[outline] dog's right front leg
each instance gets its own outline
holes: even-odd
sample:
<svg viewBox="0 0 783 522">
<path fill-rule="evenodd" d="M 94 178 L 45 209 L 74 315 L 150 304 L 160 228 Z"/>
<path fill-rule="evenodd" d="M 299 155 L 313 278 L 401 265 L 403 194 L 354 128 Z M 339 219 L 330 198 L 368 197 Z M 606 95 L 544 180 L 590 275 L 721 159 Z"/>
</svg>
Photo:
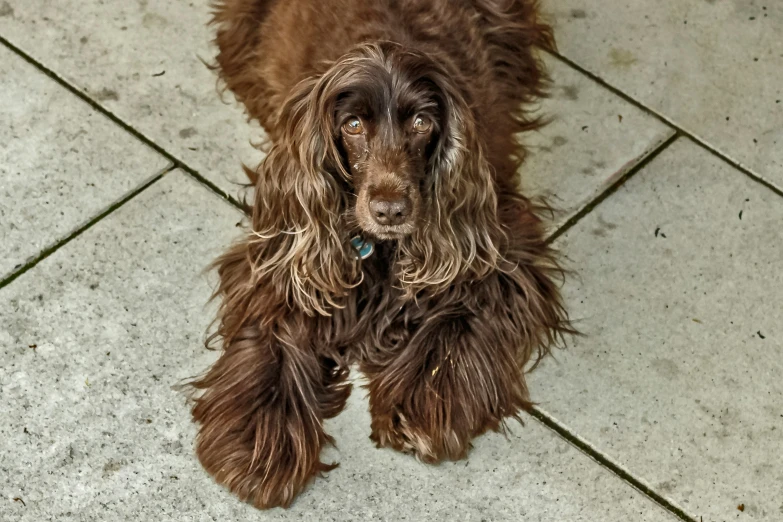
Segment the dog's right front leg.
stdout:
<svg viewBox="0 0 783 522">
<path fill-rule="evenodd" d="M 221 331 L 224 335 L 223 351 L 219 359 L 204 376 L 191 384 L 202 393 L 194 400 L 193 417 L 200 427 L 196 443 L 197 455 L 205 469 L 240 498 L 260 508 L 288 506 L 314 475 L 334 468 L 320 461 L 321 448 L 332 439 L 324 432 L 322 420 L 337 414 L 343 408 L 351 387 L 346 381 L 348 370 L 339 360 L 328 356 L 319 343 L 326 342 L 318 327 L 330 318 L 309 315 L 294 310 L 264 315 L 263 304 L 270 304 L 264 296 L 245 299 L 232 299 L 235 285 L 247 285 L 250 267 L 247 256 L 241 255 L 238 250 L 222 258 L 220 269 L 224 313 L 221 318 Z M 276 317 L 270 321 L 263 320 L 270 315 Z"/>
</svg>

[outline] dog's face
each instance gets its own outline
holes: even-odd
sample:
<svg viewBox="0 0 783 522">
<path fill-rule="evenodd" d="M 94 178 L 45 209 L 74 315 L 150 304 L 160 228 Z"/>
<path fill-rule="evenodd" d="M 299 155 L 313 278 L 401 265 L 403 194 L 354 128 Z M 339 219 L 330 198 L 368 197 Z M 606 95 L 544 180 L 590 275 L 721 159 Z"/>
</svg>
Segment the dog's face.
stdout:
<svg viewBox="0 0 783 522">
<path fill-rule="evenodd" d="M 454 122 L 464 120 L 465 104 L 444 70 L 429 57 L 391 44 L 381 46 L 365 46 L 352 51 L 330 66 L 319 79 L 304 84 L 291 103 L 292 113 L 280 120 L 289 127 L 290 138 L 305 166 L 331 173 L 343 191 L 345 223 L 352 229 L 358 229 L 370 237 L 383 240 L 402 239 L 413 235 L 432 219 L 434 210 L 430 207 L 439 201 L 435 194 L 450 177 L 453 172 L 440 172 L 441 187 L 437 186 L 435 173 L 443 170 L 448 158 L 455 159 L 454 150 L 464 142 L 461 126 Z"/>
<path fill-rule="evenodd" d="M 433 86 L 420 79 L 399 77 L 388 75 L 360 88 L 349 89 L 341 95 L 336 106 L 334 121 L 336 137 L 346 165 L 355 197 L 352 210 L 356 222 L 363 231 L 379 239 L 398 239 L 413 232 L 427 213 L 423 207 L 432 199 L 426 194 L 433 152 L 442 126 L 439 116 L 438 95 Z"/>
<path fill-rule="evenodd" d="M 355 268 L 355 253 L 349 241 L 358 232 L 370 239 L 397 240 L 395 275 L 410 296 L 424 288 L 436 292 L 468 272 L 479 275 L 494 268 L 499 259 L 498 248 L 505 234 L 498 221 L 498 201 L 494 178 L 465 84 L 445 63 L 392 43 L 360 46 L 332 64 L 320 75 L 302 80 L 282 105 L 274 132 L 275 141 L 261 167 L 256 186 L 255 233 L 262 238 L 275 238 L 278 254 L 294 264 L 300 294 L 317 303 L 332 289 L 346 288 L 341 278 Z"/>
</svg>

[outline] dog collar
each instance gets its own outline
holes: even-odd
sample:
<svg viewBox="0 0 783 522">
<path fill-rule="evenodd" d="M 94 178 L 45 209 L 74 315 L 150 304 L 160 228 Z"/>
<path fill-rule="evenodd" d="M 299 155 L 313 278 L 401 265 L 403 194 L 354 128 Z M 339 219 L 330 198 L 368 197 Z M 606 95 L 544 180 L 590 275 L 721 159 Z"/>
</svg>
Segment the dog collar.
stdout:
<svg viewBox="0 0 783 522">
<path fill-rule="evenodd" d="M 351 244 L 356 251 L 357 257 L 361 259 L 365 259 L 369 257 L 373 254 L 374 250 L 374 243 L 360 236 L 357 236 L 351 239 Z"/>
</svg>

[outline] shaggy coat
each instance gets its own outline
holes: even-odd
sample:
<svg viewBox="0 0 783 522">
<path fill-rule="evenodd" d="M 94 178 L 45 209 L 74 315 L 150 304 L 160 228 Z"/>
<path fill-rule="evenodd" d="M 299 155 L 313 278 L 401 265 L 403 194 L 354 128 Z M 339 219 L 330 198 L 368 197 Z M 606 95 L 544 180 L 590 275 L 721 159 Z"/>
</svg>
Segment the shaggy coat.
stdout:
<svg viewBox="0 0 783 522">
<path fill-rule="evenodd" d="M 192 383 L 197 391 L 192 417 L 200 425 L 196 454 L 207 471 L 241 498 L 260 508 L 289 505 L 311 478 L 336 466 L 319 460 L 322 447 L 333 440 L 324 432 L 324 420 L 340 413 L 350 392 L 347 367 L 356 362 L 368 379 L 372 439 L 377 445 L 412 453 L 425 462 L 465 458 L 472 438 L 488 430 L 502 430 L 505 421 L 531 405 L 524 375 L 570 328 L 554 278 L 560 274 L 535 205 L 519 192 L 518 170 L 524 154 L 517 135 L 540 125 L 525 110 L 543 91 L 545 76 L 533 48 L 553 48 L 551 29 L 539 20 L 534 0 L 220 0 L 215 7 L 217 69 L 226 86 L 263 126 L 269 138 L 263 163 L 249 174 L 256 185 L 251 231 L 216 262 L 220 282 L 215 296 L 220 299 L 217 335 L 223 351 L 213 368 Z M 350 240 L 356 238 L 375 247 L 371 255 L 361 260 Z"/>
</svg>

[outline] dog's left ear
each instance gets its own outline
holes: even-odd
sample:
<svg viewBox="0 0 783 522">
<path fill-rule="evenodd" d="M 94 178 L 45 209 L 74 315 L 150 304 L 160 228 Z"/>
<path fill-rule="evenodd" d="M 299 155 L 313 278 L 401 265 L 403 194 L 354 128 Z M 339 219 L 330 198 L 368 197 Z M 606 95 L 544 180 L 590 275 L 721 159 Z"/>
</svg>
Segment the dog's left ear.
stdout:
<svg viewBox="0 0 783 522">
<path fill-rule="evenodd" d="M 358 281 L 360 274 L 357 262 L 353 257 L 341 222 L 345 207 L 344 193 L 336 177 L 341 166 L 332 135 L 331 120 L 333 109 L 324 105 L 330 103 L 324 93 L 323 78 L 306 80 L 296 87 L 279 112 L 275 133 L 278 137 L 260 166 L 257 174 L 255 203 L 253 213 L 254 273 L 285 294 L 286 301 L 309 314 L 330 315 L 330 308 L 342 306 L 341 300 Z"/>
<path fill-rule="evenodd" d="M 498 199 L 493 172 L 486 156 L 486 147 L 480 138 L 476 122 L 468 104 L 446 75 L 434 74 L 430 79 L 442 93 L 441 111 L 445 118 L 439 143 L 433 153 L 429 189 L 433 202 L 428 226 L 416 231 L 402 246 L 406 254 L 398 275 L 411 295 L 428 287 L 437 291 L 448 287 L 461 277 L 478 279 L 497 268 L 501 257 L 501 245 L 505 237 L 498 218 Z"/>
</svg>

